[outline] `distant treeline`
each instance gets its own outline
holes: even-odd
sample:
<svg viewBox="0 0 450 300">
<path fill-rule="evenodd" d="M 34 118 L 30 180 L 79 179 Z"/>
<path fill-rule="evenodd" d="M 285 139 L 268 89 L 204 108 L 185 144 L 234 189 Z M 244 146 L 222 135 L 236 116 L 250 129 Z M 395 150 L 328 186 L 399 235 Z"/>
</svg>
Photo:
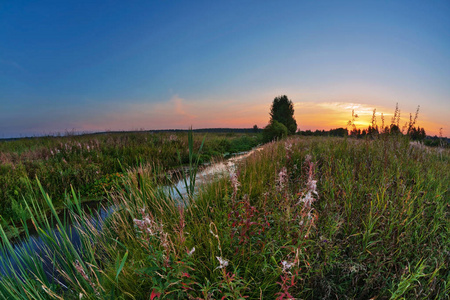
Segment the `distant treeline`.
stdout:
<svg viewBox="0 0 450 300">
<path fill-rule="evenodd" d="M 194 132 L 205 132 L 224 133 L 250 133 L 254 132 L 256 133 L 261 131 L 263 129 L 259 129 L 256 127 L 251 128 L 211 128 L 193 129 Z M 186 132 L 190 130 L 188 129 L 171 129 L 167 130 L 151 130 L 151 132 Z"/>
<path fill-rule="evenodd" d="M 341 137 L 348 136 L 348 130 L 345 128 L 335 128 L 337 129 L 332 129 L 328 131 L 324 130 L 317 130 L 313 131 L 309 130 L 303 131 L 299 130 L 297 133 L 297 134 L 305 136 L 334 136 Z"/>
<path fill-rule="evenodd" d="M 374 127 L 370 126 L 366 129 L 354 129 L 350 131 L 346 128 L 340 128 L 332 129 L 328 131 L 324 130 L 315 130 L 314 132 L 310 130 L 302 131 L 297 132 L 301 135 L 310 136 L 337 136 L 341 137 L 348 136 L 353 136 L 358 138 L 362 138 L 366 136 L 371 136 L 383 134 L 385 135 L 398 134 L 403 134 L 395 125 L 390 127 L 392 128 L 387 127 L 381 130 L 379 130 L 377 126 Z M 407 134 L 414 140 L 422 140 L 426 138 L 425 128 L 416 127 L 416 128 L 412 127 Z"/>
<path fill-rule="evenodd" d="M 350 136 L 358 138 L 372 137 L 382 135 L 407 135 L 414 141 L 422 141 L 425 145 L 430 146 L 446 146 L 450 145 L 450 138 L 440 137 L 436 136 L 427 136 L 424 128 L 418 127 L 413 127 L 409 129 L 409 132 L 403 134 L 395 124 L 390 128 L 385 126 L 384 130 L 379 130 L 377 126 L 373 127 L 370 126 L 366 129 L 354 129 L 350 131 L 345 128 L 339 128 L 328 130 L 317 130 L 313 131 L 309 130 L 303 131 L 299 130 L 297 134 L 305 136 L 328 136 L 341 137 Z"/>
<path fill-rule="evenodd" d="M 401 131 L 397 125 L 392 125 L 383 129 L 379 129 L 378 126 L 370 126 L 366 129 L 359 129 L 353 128 L 351 131 L 344 127 L 327 130 L 309 130 L 303 131 L 299 130 L 295 133 L 303 136 L 326 136 L 339 137 L 352 136 L 357 138 L 372 137 L 378 135 L 385 135 L 398 134 L 403 135 L 402 130 Z M 450 145 L 450 138 L 434 136 L 427 136 L 424 128 L 418 127 L 409 127 L 404 135 L 408 135 L 413 141 L 421 141 L 428 146 L 446 146 Z M 79 135 L 95 135 L 112 134 L 135 133 L 141 132 L 148 133 L 161 133 L 165 132 L 169 133 L 186 132 L 190 129 L 162 129 L 160 130 L 145 130 L 123 131 L 110 131 L 91 133 L 82 133 L 76 134 L 72 132 L 70 133 L 53 135 L 49 135 L 46 137 L 55 137 Z M 194 132 L 201 133 L 259 133 L 264 131 L 255 125 L 253 128 L 209 128 L 193 129 Z M 5 141 L 10 141 L 22 139 L 27 139 L 40 138 L 38 137 L 21 137 L 19 138 L 0 138 L 0 142 Z"/>
</svg>

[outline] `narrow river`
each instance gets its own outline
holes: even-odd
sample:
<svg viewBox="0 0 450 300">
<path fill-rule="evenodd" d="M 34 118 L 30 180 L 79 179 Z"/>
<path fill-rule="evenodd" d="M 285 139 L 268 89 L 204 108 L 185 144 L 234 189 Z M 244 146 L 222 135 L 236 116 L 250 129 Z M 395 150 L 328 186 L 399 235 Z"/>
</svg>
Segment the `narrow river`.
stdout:
<svg viewBox="0 0 450 300">
<path fill-rule="evenodd" d="M 50 258 L 51 253 L 47 253 L 48 249 L 43 238 L 43 233 L 36 232 L 29 235 L 29 238 L 24 238 L 18 241 L 13 244 L 13 253 L 4 246 L 0 246 L 2 250 L 0 253 L 0 277 L 11 273 L 12 270 L 18 270 L 18 263 L 14 258 L 15 256 L 20 257 L 28 256 L 32 253 L 39 256 L 43 262 L 44 270 L 48 278 L 56 281 L 58 276 Z M 263 148 L 259 147 L 247 152 L 238 153 L 227 160 L 215 163 L 205 167 L 196 175 L 196 190 L 202 185 L 222 176 L 228 176 L 231 171 L 235 171 L 238 163 L 242 161 L 256 151 L 259 151 Z M 113 213 L 115 208 L 111 206 L 99 208 L 94 214 L 89 216 L 91 221 L 97 229 L 101 229 L 106 218 Z M 180 199 L 180 195 L 175 191 L 177 190 L 182 196 L 186 195 L 187 191 L 184 180 L 182 179 L 171 186 L 167 186 L 161 187 L 175 199 Z M 76 225 L 70 224 L 65 226 L 70 235 L 70 239 L 77 251 L 82 253 L 80 235 Z M 56 227 L 51 230 L 45 232 L 45 234 L 59 240 L 61 236 L 60 231 Z M 59 280 L 58 283 L 64 285 Z M 189 177 L 187 181 L 189 184 Z"/>
</svg>

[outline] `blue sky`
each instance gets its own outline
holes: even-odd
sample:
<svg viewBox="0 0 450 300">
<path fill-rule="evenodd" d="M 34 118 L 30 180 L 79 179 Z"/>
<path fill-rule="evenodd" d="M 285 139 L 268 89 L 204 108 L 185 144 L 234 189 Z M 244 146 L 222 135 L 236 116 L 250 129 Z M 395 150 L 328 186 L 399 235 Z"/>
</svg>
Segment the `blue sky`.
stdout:
<svg viewBox="0 0 450 300">
<path fill-rule="evenodd" d="M 326 129 L 345 126 L 352 108 L 360 112 L 362 127 L 374 107 L 388 118 L 398 101 L 405 122 L 420 104 L 419 124 L 435 135 L 442 126 L 445 135 L 450 135 L 450 1 L 92 1 L 0 1 L 0 137 L 48 134 L 69 130 L 90 131 L 202 127 L 251 127 L 255 124 L 261 127 L 267 125 L 270 105 L 274 97 L 285 94 L 295 103 L 297 121 L 301 129 Z"/>
</svg>

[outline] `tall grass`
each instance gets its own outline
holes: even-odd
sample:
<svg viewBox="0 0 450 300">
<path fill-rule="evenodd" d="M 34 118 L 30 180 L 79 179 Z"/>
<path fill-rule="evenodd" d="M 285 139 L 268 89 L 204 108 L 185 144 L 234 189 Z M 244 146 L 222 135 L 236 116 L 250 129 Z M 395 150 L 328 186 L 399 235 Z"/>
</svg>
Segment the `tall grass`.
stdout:
<svg viewBox="0 0 450 300">
<path fill-rule="evenodd" d="M 450 157 L 448 150 L 431 149 L 413 144 L 401 137 L 387 137 L 373 140 L 318 138 L 291 139 L 265 145 L 262 151 L 256 152 L 227 177 L 218 178 L 202 187 L 193 201 L 181 206 L 157 185 L 152 167 L 130 169 L 124 179 L 123 188 L 109 196 L 117 209 L 107 220 L 101 232 L 79 207 L 77 198 L 72 194 L 69 217 L 77 222 L 83 247 L 81 252 L 71 244 L 69 235 L 58 221 L 59 237 L 46 236 L 45 229 L 51 225 L 38 218 L 39 207 L 27 208 L 48 246 L 47 255 L 53 264 L 59 283 L 46 277 L 40 257 L 33 253 L 16 258 L 22 267 L 2 277 L 0 284 L 0 294 L 13 299 L 144 299 L 337 299 L 448 299 L 450 290 L 450 250 L 449 205 Z M 3 251 L 11 246 L 3 233 Z M 52 207 L 52 200 L 43 192 L 47 204 Z"/>
<path fill-rule="evenodd" d="M 64 204 L 65 192 L 70 192 L 71 188 L 75 188 L 83 201 L 103 200 L 109 192 L 116 187 L 126 169 L 133 168 L 143 164 L 153 164 L 166 171 L 171 171 L 189 163 L 189 133 L 161 133 L 137 132 L 135 133 L 112 133 L 91 135 L 56 137 L 46 137 L 31 139 L 22 139 L 14 141 L 0 142 L 0 221 L 5 227 L 11 220 L 17 222 L 28 214 L 24 199 L 34 199 L 45 205 L 44 199 L 39 196 L 40 190 L 34 179 L 38 177 L 45 190 L 51 197 L 55 206 L 60 207 Z M 194 158 L 201 163 L 207 162 L 226 153 L 231 153 L 250 149 L 259 143 L 259 136 L 248 134 L 234 134 L 212 133 L 210 138 L 204 145 L 202 153 Z M 193 145 L 198 148 L 202 143 L 202 137 L 196 136 L 193 140 Z M 160 176 L 161 181 L 165 181 L 165 176 Z"/>
</svg>

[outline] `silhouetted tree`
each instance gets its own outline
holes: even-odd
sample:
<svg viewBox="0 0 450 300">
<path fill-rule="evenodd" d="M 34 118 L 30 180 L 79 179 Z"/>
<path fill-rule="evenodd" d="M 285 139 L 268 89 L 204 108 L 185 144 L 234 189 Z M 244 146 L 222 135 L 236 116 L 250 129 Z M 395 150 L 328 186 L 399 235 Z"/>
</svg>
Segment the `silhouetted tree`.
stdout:
<svg viewBox="0 0 450 300">
<path fill-rule="evenodd" d="M 367 135 L 369 135 L 374 136 L 379 134 L 378 127 L 379 126 L 369 126 L 367 129 Z"/>
<path fill-rule="evenodd" d="M 329 135 L 332 136 L 338 136 L 343 137 L 348 135 L 348 132 L 346 128 L 335 128 L 337 129 L 332 129 L 329 131 Z"/>
<path fill-rule="evenodd" d="M 271 122 L 276 121 L 284 125 L 287 129 L 289 134 L 294 134 L 297 129 L 297 123 L 294 117 L 294 106 L 292 101 L 288 99 L 289 98 L 285 95 L 277 97 L 273 100 L 270 114 L 271 118 Z"/>
<path fill-rule="evenodd" d="M 416 127 L 418 128 L 413 127 L 409 129 L 409 134 L 412 140 L 421 140 L 425 139 L 426 135 L 424 128 Z"/>
</svg>

